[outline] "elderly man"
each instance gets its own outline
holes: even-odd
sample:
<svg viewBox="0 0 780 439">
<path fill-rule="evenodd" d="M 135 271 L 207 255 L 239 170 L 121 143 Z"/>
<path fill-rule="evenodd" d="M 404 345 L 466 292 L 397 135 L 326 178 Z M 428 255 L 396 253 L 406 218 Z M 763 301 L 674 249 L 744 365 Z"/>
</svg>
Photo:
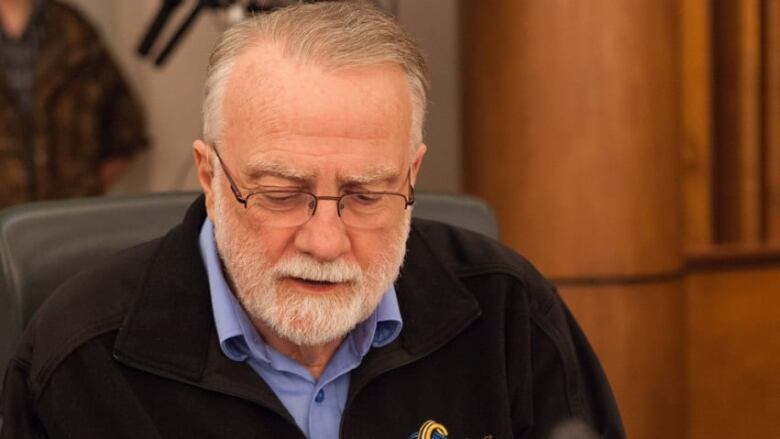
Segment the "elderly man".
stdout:
<svg viewBox="0 0 780 439">
<path fill-rule="evenodd" d="M 415 182 L 427 147 L 421 142 L 426 99 L 425 67 L 419 51 L 393 21 L 366 3 L 324 2 L 287 8 L 249 20 L 225 32 L 211 57 L 204 102 L 204 139 L 194 142 L 194 155 L 204 196 L 191 207 L 182 224 L 163 237 L 120 254 L 63 285 L 36 315 L 7 374 L 4 399 L 7 437 L 63 437 L 462 438 L 547 437 L 558 423 L 578 418 L 606 437 L 623 437 L 621 423 L 608 384 L 586 340 L 554 290 L 527 262 L 501 245 L 479 235 L 434 222 L 410 221 Z"/>
</svg>

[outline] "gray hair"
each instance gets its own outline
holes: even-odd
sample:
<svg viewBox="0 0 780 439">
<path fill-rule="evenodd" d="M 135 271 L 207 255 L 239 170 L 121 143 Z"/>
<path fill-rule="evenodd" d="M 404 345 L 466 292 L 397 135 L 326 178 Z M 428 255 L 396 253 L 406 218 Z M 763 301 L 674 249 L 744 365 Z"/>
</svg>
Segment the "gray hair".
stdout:
<svg viewBox="0 0 780 439">
<path fill-rule="evenodd" d="M 214 143 L 220 138 L 223 127 L 222 108 L 226 80 L 238 56 L 251 46 L 264 43 L 276 44 L 285 56 L 295 60 L 315 62 L 318 66 L 330 70 L 390 63 L 399 65 L 405 72 L 409 89 L 412 107 L 410 136 L 413 147 L 422 142 L 428 90 L 427 68 L 423 57 L 418 47 L 394 19 L 367 2 L 361 1 L 329 1 L 311 4 L 300 4 L 279 9 L 271 13 L 259 14 L 235 25 L 223 33 L 209 59 L 203 106 L 203 134 L 205 142 Z"/>
</svg>

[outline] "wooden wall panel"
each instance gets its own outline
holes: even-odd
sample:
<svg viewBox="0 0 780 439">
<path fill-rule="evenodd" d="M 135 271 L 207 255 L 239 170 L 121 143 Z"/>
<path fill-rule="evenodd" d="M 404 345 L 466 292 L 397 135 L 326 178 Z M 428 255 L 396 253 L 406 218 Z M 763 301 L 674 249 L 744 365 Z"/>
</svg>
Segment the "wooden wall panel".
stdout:
<svg viewBox="0 0 780 439">
<path fill-rule="evenodd" d="M 772 244 L 780 244 L 780 0 L 765 0 L 763 25 L 764 33 L 764 47 L 765 71 L 764 82 L 765 86 L 764 97 L 766 156 L 766 192 L 765 196 L 767 241 Z"/>
<path fill-rule="evenodd" d="M 780 320 L 780 264 L 775 260 L 774 268 L 732 269 L 721 269 L 714 271 L 702 271 L 691 274 L 686 281 L 688 320 L 688 341 L 690 437 L 695 439 L 760 438 L 777 437 L 780 432 Z"/>
<path fill-rule="evenodd" d="M 710 246 L 713 242 L 713 232 L 712 149 L 711 74 L 711 21 L 709 0 L 681 0 L 681 52 L 680 57 L 681 79 L 681 151 L 683 194 L 684 243 L 687 248 L 700 248 Z"/>
<path fill-rule="evenodd" d="M 473 6 L 473 2 L 462 2 L 465 163 L 466 189 L 489 200 L 499 214 L 502 238 L 539 265 L 546 274 L 556 277 L 639 275 L 676 270 L 679 266 L 680 210 L 678 131 L 678 81 L 677 35 L 678 3 L 672 0 L 611 2 L 566 2 L 502 0 Z"/>
<path fill-rule="evenodd" d="M 762 154 L 762 115 L 761 92 L 762 81 L 760 0 L 712 1 L 713 23 L 713 74 L 715 165 L 715 196 L 716 242 L 755 244 L 761 242 L 763 235 L 763 169 L 761 164 Z"/>
<path fill-rule="evenodd" d="M 630 437 L 776 437 L 780 431 L 780 377 L 780 317 L 780 252 L 765 252 L 746 269 L 745 255 L 780 239 L 780 0 L 572 2 L 493 0 L 475 7 L 473 2 L 462 0 L 465 187 L 495 205 L 505 241 L 535 262 L 546 275 L 562 286 L 561 292 L 592 341 L 613 384 Z M 694 254 L 684 268 L 681 248 L 696 249 L 716 245 L 704 258 L 719 262 L 716 270 L 697 264 L 703 256 Z"/>
<path fill-rule="evenodd" d="M 682 264 L 679 153 L 679 94 L 678 31 L 679 5 L 676 0 L 604 2 L 529 0 L 498 0 L 479 3 L 461 0 L 464 115 L 464 173 L 467 190 L 488 199 L 497 211 L 503 240 L 531 259 L 545 275 L 564 286 L 564 296 L 583 325 L 617 390 L 620 407 L 631 438 L 684 437 L 684 372 L 679 335 L 683 333 L 680 288 L 673 282 L 657 282 L 678 275 Z"/>
<path fill-rule="evenodd" d="M 686 310 L 679 305 L 683 287 L 681 282 L 624 286 L 596 287 L 565 287 L 560 293 L 577 318 L 601 359 L 619 404 L 629 438 L 665 438 L 672 439 L 685 437 L 686 411 L 685 376 L 679 372 L 685 369 L 684 338 L 681 333 Z"/>
</svg>

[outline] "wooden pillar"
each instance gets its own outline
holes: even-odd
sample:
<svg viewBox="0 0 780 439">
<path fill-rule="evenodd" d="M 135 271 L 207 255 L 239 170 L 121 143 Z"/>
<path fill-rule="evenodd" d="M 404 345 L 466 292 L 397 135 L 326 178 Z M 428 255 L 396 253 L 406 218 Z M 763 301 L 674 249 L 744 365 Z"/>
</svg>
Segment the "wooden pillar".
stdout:
<svg viewBox="0 0 780 439">
<path fill-rule="evenodd" d="M 764 106 L 765 118 L 764 134 L 766 142 L 766 179 L 767 191 L 765 197 L 767 233 L 767 241 L 774 245 L 780 245 L 780 0 L 768 0 L 764 3 L 763 20 L 765 68 L 764 72 L 765 96 Z"/>
<path fill-rule="evenodd" d="M 712 39 L 711 0 L 683 0 L 681 4 L 680 27 L 681 115 L 681 153 L 683 194 L 684 242 L 687 249 L 710 248 L 714 242 L 713 178 L 712 125 Z"/>
<path fill-rule="evenodd" d="M 684 303 L 681 292 L 681 227 L 679 167 L 679 138 L 678 3 L 672 0 L 646 1 L 596 1 L 500 0 L 479 2 L 461 1 L 464 114 L 464 177 L 467 190 L 489 200 L 498 213 L 503 240 L 533 261 L 545 275 L 555 281 L 594 345 L 612 382 L 630 438 L 679 438 L 685 435 Z"/>
<path fill-rule="evenodd" d="M 763 192 L 762 97 L 762 69 L 761 48 L 762 44 L 761 9 L 760 0 L 712 1 L 713 37 L 713 97 L 714 109 L 713 113 L 715 186 L 715 243 L 758 245 L 764 238 Z"/>
<path fill-rule="evenodd" d="M 723 439 L 742 438 L 766 438 L 777 437 L 780 430 L 780 374 L 780 321 L 777 317 L 777 311 L 780 306 L 780 248 L 751 249 L 732 247 L 692 254 L 689 263 L 689 273 L 685 281 L 688 304 L 687 337 L 689 344 L 687 351 L 689 370 L 689 433 L 691 438 Z"/>
</svg>

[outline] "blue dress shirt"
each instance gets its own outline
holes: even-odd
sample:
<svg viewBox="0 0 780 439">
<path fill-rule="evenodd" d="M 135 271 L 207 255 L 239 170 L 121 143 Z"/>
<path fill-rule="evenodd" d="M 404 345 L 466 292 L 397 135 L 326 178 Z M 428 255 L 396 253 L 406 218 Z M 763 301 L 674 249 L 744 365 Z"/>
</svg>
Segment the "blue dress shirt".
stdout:
<svg viewBox="0 0 780 439">
<path fill-rule="evenodd" d="M 213 225 L 208 218 L 204 221 L 199 238 L 200 251 L 207 271 L 214 317 L 221 348 L 225 355 L 234 361 L 245 362 L 268 384 L 291 414 L 307 438 L 314 439 L 338 439 L 342 413 L 346 402 L 351 371 L 358 366 L 371 347 L 380 347 L 391 343 L 401 331 L 402 321 L 394 287 L 390 287 L 384 295 L 375 311 L 349 333 L 327 365 L 319 380 L 314 379 L 305 367 L 280 353 L 264 342 L 226 282 L 216 248 L 213 232 Z"/>
</svg>

